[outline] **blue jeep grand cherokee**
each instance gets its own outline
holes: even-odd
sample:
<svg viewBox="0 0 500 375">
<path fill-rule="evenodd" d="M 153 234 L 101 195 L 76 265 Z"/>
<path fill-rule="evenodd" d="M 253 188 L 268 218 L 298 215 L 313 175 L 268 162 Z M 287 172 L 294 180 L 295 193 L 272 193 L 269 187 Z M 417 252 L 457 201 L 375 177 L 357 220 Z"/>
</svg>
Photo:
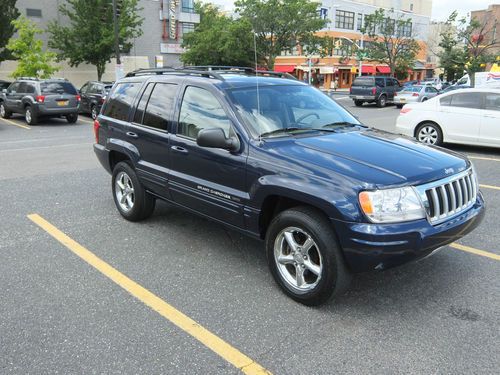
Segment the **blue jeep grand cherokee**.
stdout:
<svg viewBox="0 0 500 375">
<path fill-rule="evenodd" d="M 133 221 L 145 219 L 152 214 L 156 199 L 161 199 L 239 230 L 249 235 L 265 240 L 268 262 L 272 274 L 285 293 L 299 302 L 310 305 L 320 304 L 347 287 L 352 273 L 384 269 L 426 256 L 438 248 L 464 236 L 479 224 L 484 214 L 484 203 L 472 165 L 464 156 L 435 147 L 424 146 L 409 139 L 367 128 L 348 112 L 318 90 L 294 80 L 250 75 L 244 72 L 153 69 L 133 72 L 115 84 L 94 126 L 96 141 L 94 148 L 100 162 L 112 175 L 112 190 L 117 209 L 124 218 Z"/>
</svg>

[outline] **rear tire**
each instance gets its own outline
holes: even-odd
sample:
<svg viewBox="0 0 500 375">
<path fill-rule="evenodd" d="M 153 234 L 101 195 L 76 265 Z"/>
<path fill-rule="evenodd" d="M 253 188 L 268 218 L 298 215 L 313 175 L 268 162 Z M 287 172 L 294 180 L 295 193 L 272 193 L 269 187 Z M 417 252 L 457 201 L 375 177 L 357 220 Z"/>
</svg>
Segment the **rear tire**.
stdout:
<svg viewBox="0 0 500 375">
<path fill-rule="evenodd" d="M 396 107 L 399 109 L 403 108 L 403 105 L 399 104 L 396 104 Z"/>
<path fill-rule="evenodd" d="M 354 100 L 354 102 L 355 106 L 360 107 L 363 105 L 363 101 L 358 100 Z"/>
<path fill-rule="evenodd" d="M 78 119 L 78 115 L 77 113 L 73 113 L 65 116 L 68 123 L 72 124 L 76 123 Z"/>
<path fill-rule="evenodd" d="M 7 119 L 11 118 L 12 114 L 12 112 L 6 109 L 5 104 L 2 102 L 0 102 L 0 115 L 2 118 Z"/>
<path fill-rule="evenodd" d="M 38 117 L 33 111 L 31 106 L 29 104 L 25 109 L 25 120 L 28 125 L 36 125 L 38 122 Z"/>
<path fill-rule="evenodd" d="M 96 105 L 92 105 L 91 108 L 90 114 L 92 119 L 94 120 L 96 119 L 98 115 L 98 111 L 97 110 Z"/>
<path fill-rule="evenodd" d="M 442 132 L 440 128 L 437 124 L 430 122 L 425 122 L 418 127 L 415 133 L 415 138 L 420 142 L 425 144 L 436 145 L 442 145 L 443 141 L 443 137 Z"/>
<path fill-rule="evenodd" d="M 331 224 L 322 213 L 311 207 L 297 207 L 279 213 L 271 222 L 266 235 L 266 249 L 269 268 L 276 282 L 289 297 L 303 304 L 311 306 L 321 304 L 346 290 L 350 282 L 350 275 L 345 265 L 343 257 Z"/>
<path fill-rule="evenodd" d="M 155 200 L 144 188 L 140 182 L 133 168 L 126 162 L 120 162 L 113 168 L 112 183 L 112 191 L 115 204 L 119 212 L 126 220 L 133 221 L 140 221 L 146 219 L 153 213 L 155 206 Z"/>
<path fill-rule="evenodd" d="M 381 108 L 385 107 L 387 103 L 387 99 L 385 95 L 381 95 L 377 100 L 376 105 L 377 103 L 377 107 Z"/>
</svg>

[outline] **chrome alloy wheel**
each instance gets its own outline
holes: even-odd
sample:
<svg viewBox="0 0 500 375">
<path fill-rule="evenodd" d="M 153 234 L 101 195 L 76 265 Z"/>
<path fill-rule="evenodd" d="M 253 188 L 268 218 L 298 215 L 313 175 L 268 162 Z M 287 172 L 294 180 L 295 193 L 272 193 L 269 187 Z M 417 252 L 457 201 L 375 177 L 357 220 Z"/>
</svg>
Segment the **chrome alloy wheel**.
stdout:
<svg viewBox="0 0 500 375">
<path fill-rule="evenodd" d="M 27 108 L 29 109 L 26 109 L 25 115 L 25 119 L 28 124 L 31 124 L 32 118 L 31 109 Z"/>
<path fill-rule="evenodd" d="M 419 130 L 418 135 L 418 141 L 424 143 L 433 145 L 436 144 L 438 137 L 438 133 L 436 129 L 432 126 L 424 126 Z"/>
<path fill-rule="evenodd" d="M 317 245 L 310 235 L 300 228 L 294 227 L 287 227 L 280 232 L 277 236 L 274 243 L 274 256 L 277 268 L 284 281 L 292 288 L 301 292 L 308 291 L 316 287 L 321 278 L 323 265 L 322 258 Z"/>
<path fill-rule="evenodd" d="M 135 199 L 134 188 L 131 180 L 129 176 L 124 172 L 120 172 L 117 176 L 115 182 L 115 191 L 116 199 L 120 207 L 124 212 L 128 212 L 133 208 Z"/>
<path fill-rule="evenodd" d="M 6 111 L 3 103 L 1 104 L 0 105 L 0 115 L 1 117 L 5 117 Z"/>
<path fill-rule="evenodd" d="M 91 116 L 94 121 L 97 118 L 98 114 L 97 110 L 95 106 L 92 106 L 91 111 Z"/>
</svg>

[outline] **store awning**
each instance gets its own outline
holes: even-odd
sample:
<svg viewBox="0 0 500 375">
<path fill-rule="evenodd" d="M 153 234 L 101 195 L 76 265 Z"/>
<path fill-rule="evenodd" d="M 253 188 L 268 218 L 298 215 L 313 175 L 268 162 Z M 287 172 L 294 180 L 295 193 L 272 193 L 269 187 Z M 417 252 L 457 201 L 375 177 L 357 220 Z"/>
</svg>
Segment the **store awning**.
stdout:
<svg viewBox="0 0 500 375">
<path fill-rule="evenodd" d="M 376 70 L 374 66 L 368 65 L 362 65 L 362 73 L 376 74 Z"/>
<path fill-rule="evenodd" d="M 379 73 L 386 74 L 390 74 L 391 72 L 390 68 L 389 66 L 379 65 L 381 66 L 377 66 L 376 68 Z"/>
<path fill-rule="evenodd" d="M 296 66 L 294 65 L 275 65 L 274 67 L 274 71 L 278 72 L 291 73 L 295 70 Z"/>
</svg>

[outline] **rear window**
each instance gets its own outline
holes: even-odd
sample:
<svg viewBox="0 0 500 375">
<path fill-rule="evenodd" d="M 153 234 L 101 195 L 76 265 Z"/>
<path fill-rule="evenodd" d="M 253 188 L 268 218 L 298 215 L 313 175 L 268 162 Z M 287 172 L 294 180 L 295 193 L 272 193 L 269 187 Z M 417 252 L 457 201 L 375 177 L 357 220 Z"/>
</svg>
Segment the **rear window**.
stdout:
<svg viewBox="0 0 500 375">
<path fill-rule="evenodd" d="M 73 85 L 71 83 L 67 82 L 44 82 L 40 84 L 41 92 L 43 94 L 64 94 L 77 95 L 77 91 Z"/>
<path fill-rule="evenodd" d="M 110 94 L 108 99 L 102 112 L 104 116 L 112 117 L 113 118 L 124 121 L 127 121 L 131 106 L 136 96 L 140 89 L 141 83 L 135 82 L 125 82 L 117 84 L 113 91 Z"/>
<path fill-rule="evenodd" d="M 402 90 L 402 91 L 409 92 L 420 92 L 422 88 L 421 86 L 410 86 L 412 87 L 407 87 Z"/>
<path fill-rule="evenodd" d="M 358 77 L 360 78 L 356 78 L 353 83 L 352 86 L 374 86 L 374 79 L 370 77 Z"/>
</svg>

